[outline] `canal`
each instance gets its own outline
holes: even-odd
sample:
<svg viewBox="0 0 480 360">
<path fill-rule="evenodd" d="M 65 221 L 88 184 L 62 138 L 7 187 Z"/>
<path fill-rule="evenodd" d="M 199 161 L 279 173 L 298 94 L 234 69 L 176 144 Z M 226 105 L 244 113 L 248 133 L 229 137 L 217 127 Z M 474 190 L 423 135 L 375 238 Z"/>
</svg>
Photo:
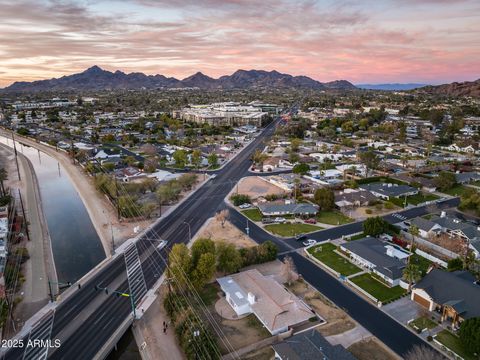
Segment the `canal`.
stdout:
<svg viewBox="0 0 480 360">
<path fill-rule="evenodd" d="M 32 163 L 39 185 L 43 211 L 51 240 L 52 250 L 59 283 L 75 282 L 82 277 L 106 257 L 104 249 L 82 201 L 66 172 L 56 160 L 48 155 L 36 149 L 16 142 L 17 151 L 25 156 Z M 0 135 L 0 142 L 13 148 L 12 140 Z"/>
</svg>

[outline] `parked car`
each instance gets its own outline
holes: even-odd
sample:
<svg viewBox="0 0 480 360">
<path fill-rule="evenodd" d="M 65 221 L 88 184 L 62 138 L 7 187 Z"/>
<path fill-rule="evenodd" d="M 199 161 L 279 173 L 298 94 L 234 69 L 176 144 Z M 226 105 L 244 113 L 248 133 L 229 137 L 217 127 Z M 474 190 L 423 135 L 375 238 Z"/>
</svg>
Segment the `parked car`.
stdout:
<svg viewBox="0 0 480 360">
<path fill-rule="evenodd" d="M 211 178 L 212 180 L 216 178 L 217 176 L 217 174 L 213 174 L 210 176 L 210 180 Z"/>
<path fill-rule="evenodd" d="M 263 218 L 262 221 L 263 224 L 271 224 L 275 222 L 274 219 L 270 218 L 266 217 L 268 218 Z"/>
<path fill-rule="evenodd" d="M 245 204 L 242 204 L 238 207 L 241 209 L 246 209 L 251 207 L 251 204 L 247 203 L 243 203 Z"/>
<path fill-rule="evenodd" d="M 311 246 L 316 244 L 317 242 L 318 241 L 311 239 L 309 239 L 303 242 L 304 247 L 305 246 Z"/>
<path fill-rule="evenodd" d="M 303 234 L 300 234 L 296 236 L 295 239 L 297 241 L 303 241 L 307 239 L 307 236 Z"/>
<path fill-rule="evenodd" d="M 286 219 L 282 217 L 276 217 L 274 220 L 275 223 L 285 223 L 286 221 Z"/>
<path fill-rule="evenodd" d="M 317 223 L 316 219 L 312 218 L 304 220 L 305 223 L 310 224 L 315 224 Z"/>
</svg>

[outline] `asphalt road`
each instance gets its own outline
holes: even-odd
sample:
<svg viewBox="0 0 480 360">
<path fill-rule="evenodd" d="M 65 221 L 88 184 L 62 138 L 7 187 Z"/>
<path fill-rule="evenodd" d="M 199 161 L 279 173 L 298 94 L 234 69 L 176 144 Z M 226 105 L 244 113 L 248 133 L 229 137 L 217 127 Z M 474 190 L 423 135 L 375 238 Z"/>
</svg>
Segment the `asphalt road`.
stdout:
<svg viewBox="0 0 480 360">
<path fill-rule="evenodd" d="M 111 295 L 107 296 L 104 292 L 95 290 L 95 286 L 99 285 L 124 292 L 128 290 L 125 262 L 122 255 L 103 268 L 74 294 L 60 303 L 56 310 L 50 339 L 58 338 L 62 340 L 62 347 L 49 350 L 48 359 L 91 359 L 101 348 L 123 321 L 129 316 L 131 310 L 128 298 Z M 224 206 L 223 200 L 231 190 L 237 181 L 247 173 L 251 163 L 250 157 L 254 150 L 263 147 L 264 140 L 272 135 L 278 120 L 266 127 L 262 133 L 238 155 L 219 171 L 217 176 L 202 187 L 150 230 L 145 233 L 137 243 L 138 252 L 142 260 L 141 266 L 144 272 L 147 288 L 151 288 L 163 271 L 165 258 L 169 249 L 174 243 L 188 243 L 190 234 L 197 232 L 206 220 L 214 215 L 218 209 Z M 11 348 L 2 353 L 2 359 L 23 359 L 25 348 Z M 159 238 L 168 240 L 169 246 L 159 253 L 151 251 Z M 94 308 L 87 317 L 83 313 L 89 306 Z"/>
</svg>

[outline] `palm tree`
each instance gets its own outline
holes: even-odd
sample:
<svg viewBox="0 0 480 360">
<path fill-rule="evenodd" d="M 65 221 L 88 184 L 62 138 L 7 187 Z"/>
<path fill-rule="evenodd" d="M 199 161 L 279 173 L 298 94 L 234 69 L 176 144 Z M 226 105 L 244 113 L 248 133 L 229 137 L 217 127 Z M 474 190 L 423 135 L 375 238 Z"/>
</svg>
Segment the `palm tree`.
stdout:
<svg viewBox="0 0 480 360">
<path fill-rule="evenodd" d="M 3 168 L 1 168 L 0 171 L 0 183 L 2 194 L 3 197 L 5 195 L 4 180 L 5 182 L 8 178 L 8 174 L 7 171 Z"/>
<path fill-rule="evenodd" d="M 415 237 L 419 235 L 419 228 L 415 225 L 411 225 L 408 231 L 412 237 L 410 246 L 410 250 L 412 253 L 414 244 L 415 240 Z M 411 255 L 408 259 L 409 263 L 410 261 Z"/>
<path fill-rule="evenodd" d="M 409 262 L 405 268 L 403 270 L 403 277 L 409 284 L 408 290 L 410 291 L 413 282 L 415 282 L 421 279 L 422 277 L 422 273 L 418 265 Z"/>
</svg>

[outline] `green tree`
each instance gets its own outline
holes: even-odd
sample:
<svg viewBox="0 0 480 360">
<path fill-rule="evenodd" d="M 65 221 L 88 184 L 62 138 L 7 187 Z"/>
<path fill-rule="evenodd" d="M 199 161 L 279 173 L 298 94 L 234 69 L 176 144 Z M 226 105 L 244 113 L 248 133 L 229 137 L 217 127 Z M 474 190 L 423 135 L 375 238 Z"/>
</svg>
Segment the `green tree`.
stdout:
<svg viewBox="0 0 480 360">
<path fill-rule="evenodd" d="M 179 149 L 181 150 L 176 150 L 172 155 L 175 162 L 175 165 L 180 168 L 183 168 L 185 165 L 187 161 L 187 153 L 183 150 Z"/>
<path fill-rule="evenodd" d="M 291 151 L 296 152 L 300 149 L 299 148 L 303 141 L 301 139 L 297 138 L 293 138 L 292 140 L 291 138 L 290 145 Z"/>
<path fill-rule="evenodd" d="M 371 149 L 364 152 L 359 152 L 359 157 L 362 163 L 365 165 L 366 169 L 366 177 L 368 177 L 371 169 L 372 170 L 377 169 L 380 162 L 380 160 L 376 153 L 372 150 Z"/>
<path fill-rule="evenodd" d="M 246 203 L 251 203 L 251 200 L 249 196 L 245 194 L 233 194 L 230 198 L 234 206 L 238 206 L 243 204 Z"/>
<path fill-rule="evenodd" d="M 190 190 L 195 183 L 197 182 L 198 176 L 197 174 L 184 174 L 177 179 L 177 180 L 179 184 L 183 189 Z"/>
<path fill-rule="evenodd" d="M 403 270 L 403 277 L 409 284 L 409 290 L 410 290 L 412 283 L 413 283 L 421 279 L 422 275 L 422 273 L 418 265 L 412 263 L 408 263 L 406 267 Z"/>
<path fill-rule="evenodd" d="M 372 236 L 377 236 L 385 232 L 389 229 L 389 223 L 387 222 L 382 218 L 377 216 L 378 217 L 371 217 L 365 220 L 363 224 L 363 230 L 364 234 Z"/>
<path fill-rule="evenodd" d="M 192 152 L 191 157 L 191 162 L 194 166 L 197 170 L 198 169 L 201 163 L 202 158 L 201 153 L 201 151 L 197 149 L 196 149 Z"/>
<path fill-rule="evenodd" d="M 192 266 L 192 260 L 188 249 L 186 245 L 182 243 L 183 244 L 174 244 L 170 252 L 169 257 L 169 268 L 168 266 L 169 277 L 172 277 L 174 279 L 173 284 L 177 287 L 181 289 L 185 289 Z"/>
<path fill-rule="evenodd" d="M 299 163 L 294 166 L 292 171 L 296 174 L 301 174 L 303 175 L 307 173 L 310 169 L 309 165 L 305 163 Z"/>
<path fill-rule="evenodd" d="M 253 161 L 255 165 L 259 165 L 262 166 L 264 161 L 268 158 L 268 155 L 257 149 L 253 154 L 252 157 L 252 161 Z"/>
<path fill-rule="evenodd" d="M 320 188 L 315 191 L 314 198 L 315 203 L 318 205 L 320 210 L 324 211 L 328 211 L 333 209 L 335 205 L 335 197 L 332 189 L 328 188 Z"/>
<path fill-rule="evenodd" d="M 204 253 L 200 255 L 200 256 L 194 270 L 192 274 L 193 282 L 194 287 L 198 289 L 203 288 L 208 281 L 212 278 L 215 272 L 216 268 L 216 261 L 215 254 L 209 253 Z"/>
<path fill-rule="evenodd" d="M 408 232 L 409 232 L 412 237 L 410 250 L 413 251 L 415 241 L 417 236 L 419 236 L 419 228 L 415 225 L 412 224 L 409 228 Z M 410 258 L 409 259 L 410 261 Z"/>
<path fill-rule="evenodd" d="M 209 166 L 211 167 L 215 167 L 218 166 L 218 155 L 214 153 L 210 153 L 207 158 Z"/>
<path fill-rule="evenodd" d="M 480 354 L 480 317 L 475 317 L 473 318 L 467 319 L 463 321 L 460 327 L 459 334 L 460 339 L 462 343 L 464 349 L 468 349 L 469 353 L 475 353 Z"/>
<path fill-rule="evenodd" d="M 200 258 L 203 254 L 209 253 L 214 255 L 215 257 L 215 244 L 212 239 L 206 238 L 198 238 L 193 244 L 191 248 L 191 252 L 192 262 L 193 266 L 196 267 Z"/>
<path fill-rule="evenodd" d="M 217 243 L 216 247 L 217 263 L 217 270 L 227 274 L 236 272 L 241 267 L 242 261 L 240 254 L 233 244 L 229 244 L 224 241 Z"/>
<path fill-rule="evenodd" d="M 353 121 L 345 121 L 341 126 L 342 132 L 345 133 L 352 133 L 354 129 L 354 126 Z"/>
<path fill-rule="evenodd" d="M 447 267 L 448 271 L 453 271 L 462 270 L 463 268 L 464 263 L 462 259 L 459 256 L 458 258 L 450 259 L 447 264 Z"/>
<path fill-rule="evenodd" d="M 442 191 L 445 191 L 450 189 L 456 185 L 456 178 L 454 173 L 442 171 L 439 175 L 434 178 L 434 183 L 437 188 Z"/>
</svg>

